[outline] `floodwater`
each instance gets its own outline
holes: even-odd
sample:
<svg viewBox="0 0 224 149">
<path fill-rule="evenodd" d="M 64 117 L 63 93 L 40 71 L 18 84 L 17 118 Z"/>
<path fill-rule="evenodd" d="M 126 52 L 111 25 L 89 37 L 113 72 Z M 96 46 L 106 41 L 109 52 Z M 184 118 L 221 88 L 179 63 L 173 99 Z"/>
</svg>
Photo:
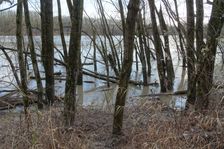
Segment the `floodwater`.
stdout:
<svg viewBox="0 0 224 149">
<path fill-rule="evenodd" d="M 98 108 L 111 111 L 113 110 L 113 105 L 116 97 L 116 93 L 118 86 L 115 84 L 111 83 L 109 88 L 107 87 L 106 82 L 89 76 L 84 75 L 83 80 L 84 82 L 82 86 L 77 86 L 78 104 L 85 107 L 89 107 Z M 178 55 L 175 47 L 175 43 L 171 41 L 171 51 L 175 73 L 175 78 L 172 92 L 186 90 L 187 88 L 187 72 L 185 68 L 181 67 L 181 60 L 178 59 Z M 0 51 L 0 90 L 12 89 L 16 89 L 16 84 L 10 67 L 8 62 L 3 55 L 2 51 Z M 142 95 L 155 94 L 160 92 L 160 86 L 136 86 L 130 84 L 128 90 L 127 101 L 131 101 L 132 97 Z M 160 100 L 174 108 L 180 110 L 185 107 L 186 97 L 184 96 L 167 96 L 160 96 Z M 91 40 L 86 36 L 82 36 L 82 63 L 90 63 L 93 61 L 90 59 L 86 59 L 86 57 L 92 58 L 93 52 L 93 48 L 91 45 Z M 16 48 L 15 40 L 15 36 L 0 36 L 0 44 L 7 47 Z M 142 80 L 141 66 L 140 61 L 138 64 L 139 68 L 136 72 L 136 64 L 134 61 L 132 69 L 131 79 L 139 81 Z M 55 80 L 55 85 L 56 95 L 63 96 L 64 94 L 65 81 L 59 80 Z M 159 82 L 157 70 L 156 65 L 156 61 L 152 60 L 152 73 L 149 82 Z M 220 78 L 220 73 L 223 74 L 223 70 L 220 65 L 221 57 L 218 53 L 216 65 L 216 72 L 215 76 L 217 80 Z M 58 49 L 62 49 L 61 41 L 59 36 L 55 36 L 54 39 L 55 45 Z M 65 68 L 59 65 L 55 65 L 55 72 L 60 72 L 63 74 L 60 76 L 65 76 Z M 18 65 L 18 61 L 16 55 L 15 57 L 15 52 L 8 52 L 13 62 Z M 105 66 L 98 62 L 98 73 L 105 74 Z M 35 40 L 35 45 L 37 49 L 41 47 L 40 41 L 40 37 L 38 36 L 34 38 Z M 29 80 L 29 89 L 36 89 L 36 84 L 34 80 Z M 32 67 L 29 59 L 28 58 L 29 64 L 28 76 L 33 76 Z M 84 68 L 88 69 L 93 71 L 93 65 L 84 65 Z M 55 58 L 61 59 L 60 53 L 55 52 Z M 102 62 L 102 59 L 99 53 L 97 53 L 97 59 Z M 44 72 L 43 66 L 39 63 L 40 70 Z M 116 36 L 117 43 L 122 37 Z M 68 43 L 70 37 L 66 36 L 66 42 Z M 111 69 L 110 71 L 110 76 L 114 75 Z M 4 93 L 0 91 L 0 96 L 4 95 Z M 119 50 L 121 46 L 117 44 Z M 27 39 L 25 38 L 25 43 L 27 43 Z M 136 98 L 137 101 L 142 99 Z M 38 50 L 37 53 L 41 53 Z M 42 74 L 43 78 L 45 76 Z M 37 59 L 40 60 L 40 58 Z M 15 67 L 18 68 L 18 66 Z M 43 82 L 44 85 L 44 79 Z"/>
</svg>

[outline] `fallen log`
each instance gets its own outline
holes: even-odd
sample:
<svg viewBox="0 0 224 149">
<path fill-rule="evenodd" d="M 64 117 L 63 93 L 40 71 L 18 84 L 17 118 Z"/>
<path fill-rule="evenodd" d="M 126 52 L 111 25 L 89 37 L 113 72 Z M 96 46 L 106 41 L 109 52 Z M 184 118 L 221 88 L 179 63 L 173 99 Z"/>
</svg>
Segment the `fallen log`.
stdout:
<svg viewBox="0 0 224 149">
<path fill-rule="evenodd" d="M 107 81 L 107 80 L 113 83 L 119 83 L 119 78 L 117 77 L 111 76 L 110 75 L 108 79 L 106 75 L 95 72 L 85 69 L 82 70 L 83 74 L 96 78 Z M 130 85 L 131 84 L 138 85 L 143 85 L 143 82 L 141 81 L 129 80 Z M 158 83 L 156 82 L 152 83 L 148 83 L 148 85 L 158 85 Z"/>
<path fill-rule="evenodd" d="M 134 97 L 150 97 L 163 96 L 173 95 L 174 96 L 183 95 L 187 94 L 187 90 L 183 90 L 181 91 L 172 92 L 168 93 L 164 93 L 150 94 L 145 95 L 133 96 Z"/>
<path fill-rule="evenodd" d="M 88 70 L 88 71 L 83 70 L 82 73 L 85 75 L 87 75 L 101 80 L 108 81 L 112 83 L 119 83 L 119 78 L 117 77 L 111 76 L 110 75 L 108 79 L 107 76 L 103 74 L 92 72 Z M 129 83 L 135 85 L 143 85 L 143 82 L 141 81 L 129 80 Z M 64 77 L 63 77 L 58 76 L 53 79 L 57 80 L 61 80 L 62 81 L 67 79 Z M 156 82 L 152 83 L 148 83 L 148 85 L 158 85 L 158 83 Z M 35 77 L 34 76 L 30 76 L 30 79 L 35 79 Z M 45 80 L 47 78 L 41 78 L 41 80 Z"/>
</svg>

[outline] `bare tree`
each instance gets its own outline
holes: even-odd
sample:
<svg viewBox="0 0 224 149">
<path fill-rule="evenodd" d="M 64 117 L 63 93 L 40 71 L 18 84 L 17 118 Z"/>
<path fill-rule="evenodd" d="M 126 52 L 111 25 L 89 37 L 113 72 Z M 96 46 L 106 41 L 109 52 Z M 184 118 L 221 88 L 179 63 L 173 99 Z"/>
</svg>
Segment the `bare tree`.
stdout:
<svg viewBox="0 0 224 149">
<path fill-rule="evenodd" d="M 121 132 L 122 127 L 123 123 L 123 115 L 125 103 L 125 98 L 127 93 L 128 83 L 130 77 L 133 59 L 134 39 L 135 32 L 135 28 L 136 20 L 139 9 L 140 0 L 130 0 L 128 6 L 128 10 L 125 27 L 124 49 L 124 55 L 120 77 L 119 86 L 116 98 L 114 115 L 113 126 L 113 134 L 120 134 Z"/>
<path fill-rule="evenodd" d="M 67 63 L 66 72 L 67 70 L 66 81 L 65 95 L 64 112 L 64 122 L 66 126 L 70 126 L 74 123 L 75 117 L 76 97 L 76 86 L 78 79 L 78 75 L 80 70 L 80 65 L 79 61 L 80 57 L 81 31 L 82 24 L 83 8 L 83 0 L 73 0 L 73 4 L 71 5 L 70 5 L 71 0 L 66 0 L 70 2 L 67 3 L 70 10 L 71 20 L 72 25 L 71 29 L 70 38 L 69 49 Z"/>
<path fill-rule="evenodd" d="M 194 17 L 194 1 L 192 0 L 186 0 L 187 12 L 187 59 L 188 77 L 188 88 L 187 99 L 188 103 L 194 104 L 196 95 L 196 83 L 195 79 L 196 75 L 195 64 L 195 56 L 194 39 L 194 22 L 195 24 Z"/>
<path fill-rule="evenodd" d="M 24 103 L 24 109 L 26 114 L 27 112 L 27 107 L 29 106 L 29 102 L 27 94 L 28 94 L 27 89 L 27 79 L 26 68 L 24 60 L 23 51 L 23 35 L 22 31 L 23 13 L 23 5 L 22 0 L 19 0 L 19 2 L 17 6 L 16 26 L 16 36 L 17 44 L 18 56 L 20 72 L 21 84 L 21 89 L 23 97 Z"/>
<path fill-rule="evenodd" d="M 61 4 L 60 0 L 57 0 L 58 10 L 58 19 L 60 31 L 61 38 L 63 50 L 64 54 L 63 52 L 64 56 L 64 60 L 66 63 L 67 58 L 67 54 L 68 56 L 67 51 L 67 47 L 64 35 L 64 29 L 62 20 L 61 11 Z"/>
<path fill-rule="evenodd" d="M 214 0 L 213 3 L 211 16 L 208 24 L 207 35 L 207 41 L 205 47 L 206 48 L 203 48 L 201 52 L 202 56 L 199 65 L 198 70 L 199 68 L 198 75 L 197 94 L 197 98 L 195 104 L 195 108 L 199 110 L 201 110 L 207 108 L 209 102 L 208 100 L 208 96 L 213 84 L 213 77 L 215 62 L 215 58 L 217 50 L 218 40 L 217 38 L 219 37 L 224 23 L 224 4 L 223 0 Z"/>
<path fill-rule="evenodd" d="M 41 30 L 42 48 L 42 59 L 45 71 L 46 81 L 45 89 L 46 91 L 46 98 L 48 102 L 49 105 L 53 103 L 54 99 L 54 77 L 53 72 L 54 74 L 54 68 L 53 64 L 54 60 L 54 54 L 53 27 L 53 5 L 52 0 L 41 0 Z"/>
<path fill-rule="evenodd" d="M 173 86 L 173 81 L 175 77 L 175 73 L 174 72 L 172 58 L 171 54 L 170 49 L 169 41 L 168 28 L 163 15 L 162 9 L 160 6 L 160 10 L 159 13 L 156 9 L 159 19 L 161 31 L 164 39 L 164 48 L 165 58 L 167 78 L 168 82 L 167 84 L 167 88 L 170 90 L 172 90 Z"/>
<path fill-rule="evenodd" d="M 32 64 L 35 77 L 36 83 L 37 81 L 38 98 L 38 108 L 43 108 L 43 86 L 41 80 L 39 69 L 38 65 L 37 60 L 33 38 L 32 28 L 30 18 L 29 9 L 27 0 L 23 0 L 24 9 L 25 19 L 26 29 L 27 27 L 28 42 L 30 50 Z"/>
<path fill-rule="evenodd" d="M 167 84 L 166 82 L 167 80 L 165 74 L 166 76 L 165 63 L 165 59 L 164 59 L 162 47 L 158 29 L 157 24 L 155 13 L 155 1 L 153 0 L 148 0 L 150 8 L 150 12 L 152 25 L 152 29 L 154 41 L 154 45 L 156 50 L 157 63 L 157 67 L 160 81 L 161 92 L 166 92 L 167 88 Z"/>
</svg>

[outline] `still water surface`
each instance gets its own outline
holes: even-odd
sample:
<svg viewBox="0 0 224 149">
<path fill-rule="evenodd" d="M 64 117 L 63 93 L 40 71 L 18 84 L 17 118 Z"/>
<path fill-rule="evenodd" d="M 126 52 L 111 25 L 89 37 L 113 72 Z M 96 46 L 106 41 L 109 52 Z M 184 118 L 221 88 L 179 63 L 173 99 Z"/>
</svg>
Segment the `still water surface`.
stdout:
<svg viewBox="0 0 224 149">
<path fill-rule="evenodd" d="M 84 75 L 84 82 L 82 86 L 78 86 L 77 90 L 78 98 L 78 102 L 80 105 L 93 107 L 111 111 L 113 108 L 114 101 L 116 96 L 116 92 L 118 87 L 116 84 L 111 84 L 109 88 L 106 85 L 105 81 L 100 80 L 89 76 Z M 179 91 L 187 89 L 187 72 L 185 68 L 181 67 L 181 60 L 178 59 L 178 55 L 176 51 L 175 43 L 171 41 L 171 51 L 175 73 L 175 78 L 173 86 L 173 91 Z M 14 89 L 16 85 L 15 84 L 15 80 L 11 71 L 11 69 L 2 52 L 0 50 L 0 90 L 7 89 Z M 140 86 L 130 85 L 128 90 L 127 101 L 128 101 L 134 96 L 152 94 L 159 93 L 161 87 L 157 86 Z M 183 109 L 185 105 L 186 97 L 184 96 L 161 96 L 160 99 L 164 102 L 168 104 L 177 109 Z M 82 62 L 89 63 L 93 61 L 90 59 L 86 59 L 86 57 L 92 58 L 93 52 L 93 48 L 91 45 L 91 40 L 86 36 L 82 36 Z M 0 36 L 0 44 L 7 47 L 16 48 L 15 40 L 15 36 Z M 141 64 L 139 61 L 138 65 L 140 70 L 136 71 L 136 63 L 133 63 L 131 78 L 133 80 L 142 80 Z M 220 64 L 221 62 L 221 56 L 217 53 L 216 64 L 216 75 L 215 73 L 216 80 L 220 80 L 220 77 L 223 76 L 223 70 Z M 55 84 L 56 95 L 63 96 L 64 94 L 65 81 L 57 80 L 56 79 Z M 159 82 L 157 70 L 156 65 L 156 61 L 152 60 L 151 64 L 152 66 L 152 73 L 149 82 Z M 62 49 L 61 41 L 59 36 L 55 36 L 54 39 L 55 45 L 58 49 Z M 64 77 L 65 75 L 65 68 L 59 65 L 55 65 L 55 72 L 61 72 Z M 15 52 L 9 52 L 10 57 L 14 63 L 18 64 L 18 61 Z M 98 64 L 98 73 L 105 74 L 105 66 L 99 63 Z M 36 35 L 35 40 L 35 45 L 38 50 L 41 46 L 40 41 L 40 37 Z M 29 80 L 29 89 L 36 89 L 36 84 L 34 80 Z M 29 66 L 28 74 L 31 76 L 33 75 L 32 67 L 29 58 L 28 60 L 30 65 Z M 93 71 L 93 65 L 84 65 L 84 68 L 88 69 Z M 61 59 L 60 53 L 55 52 L 55 58 Z M 121 38 L 120 36 L 116 36 L 114 40 L 118 43 Z M 102 59 L 99 53 L 97 53 L 97 59 L 102 62 Z M 40 70 L 44 72 L 43 66 L 39 63 Z M 66 42 L 68 43 L 70 37 L 66 36 Z M 118 52 L 121 46 L 117 44 Z M 25 43 L 27 43 L 27 39 L 25 37 Z M 111 70 L 111 76 L 114 75 Z M 0 93 L 0 96 L 4 94 Z M 40 54 L 39 51 L 36 52 Z M 42 74 L 43 78 L 45 76 Z M 87 83 L 90 81 L 91 83 Z M 40 60 L 40 58 L 37 59 Z"/>
</svg>

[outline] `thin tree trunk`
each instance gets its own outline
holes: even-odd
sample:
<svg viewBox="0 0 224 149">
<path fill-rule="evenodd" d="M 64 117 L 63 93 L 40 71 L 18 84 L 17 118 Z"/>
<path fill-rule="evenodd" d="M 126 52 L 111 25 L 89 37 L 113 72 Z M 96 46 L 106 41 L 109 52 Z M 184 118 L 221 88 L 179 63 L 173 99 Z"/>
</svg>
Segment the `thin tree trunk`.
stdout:
<svg viewBox="0 0 224 149">
<path fill-rule="evenodd" d="M 151 19 L 152 23 L 153 33 L 154 40 L 154 44 L 156 51 L 157 62 L 157 66 L 160 82 L 161 92 L 166 92 L 167 88 L 166 78 L 164 68 L 165 67 L 164 63 L 164 59 L 163 52 L 161 44 L 161 39 L 160 39 L 158 30 L 157 25 L 155 13 L 155 4 L 154 0 L 148 0 L 150 8 Z"/>
<path fill-rule="evenodd" d="M 175 77 L 173 66 L 172 57 L 170 51 L 169 40 L 168 29 L 164 19 L 162 10 L 161 7 L 159 12 L 157 12 L 158 14 L 160 25 L 163 37 L 164 37 L 164 42 L 165 48 L 164 46 L 165 58 L 166 65 L 167 71 L 166 69 L 167 73 L 168 85 L 167 85 L 169 90 L 172 90 L 173 86 L 173 81 Z"/>
<path fill-rule="evenodd" d="M 195 56 L 194 39 L 194 19 L 194 1 L 192 0 L 186 0 L 187 12 L 187 59 L 188 77 L 188 87 L 187 102 L 191 104 L 194 104 L 196 96 L 196 83 L 195 76 L 196 78 L 195 61 Z"/>
<path fill-rule="evenodd" d="M 120 11 L 120 15 L 122 23 L 123 34 L 123 38 L 125 38 L 125 22 L 124 9 L 123 7 L 122 0 L 118 0 L 119 7 Z"/>
<path fill-rule="evenodd" d="M 36 58 L 37 58 L 36 55 L 34 44 L 32 32 L 32 27 L 30 22 L 30 18 L 28 5 L 27 0 L 23 0 L 24 5 L 25 21 L 27 30 L 29 46 L 30 50 L 32 64 L 35 76 L 35 79 L 37 83 L 38 97 L 38 108 L 42 109 L 43 107 L 43 102 L 44 104 L 43 97 L 43 86 L 42 84 L 40 75 L 38 65 Z"/>
<path fill-rule="evenodd" d="M 66 64 L 67 57 L 68 53 L 67 55 L 67 47 L 64 34 L 64 29 L 62 20 L 61 11 L 61 5 L 60 0 L 57 0 L 58 10 L 58 21 L 59 23 L 60 33 L 62 44 L 64 55 L 64 61 Z"/>
<path fill-rule="evenodd" d="M 16 38 L 17 42 L 18 56 L 19 66 L 20 70 L 21 86 L 20 86 L 23 98 L 24 104 L 24 110 L 26 115 L 27 113 L 27 108 L 29 105 L 29 100 L 27 96 L 28 92 L 27 91 L 27 79 L 26 68 L 24 60 L 23 51 L 23 35 L 22 31 L 23 13 L 23 5 L 22 0 L 19 0 L 17 6 L 16 23 Z"/>
<path fill-rule="evenodd" d="M 140 59 L 142 66 L 143 80 L 143 84 L 146 86 L 148 82 L 147 78 L 148 78 L 147 70 L 146 59 L 145 54 L 145 50 L 143 40 L 142 34 L 143 30 L 143 27 L 141 23 L 140 22 L 142 18 L 141 16 L 141 12 L 139 12 L 139 17 L 137 25 L 138 33 L 138 42 L 136 43 L 139 43 L 139 51 Z"/>
<path fill-rule="evenodd" d="M 134 45 L 134 41 L 135 25 L 138 12 L 139 8 L 139 5 L 140 1 L 138 0 L 130 0 L 128 6 L 128 12 L 126 22 L 125 30 L 124 49 L 124 57 L 122 65 L 120 76 L 119 86 L 116 98 L 114 115 L 113 126 L 113 134 L 121 134 L 121 131 L 123 123 L 123 115 L 125 103 L 125 99 L 127 92 L 128 85 L 128 81 L 130 77 L 132 67 L 133 55 Z"/>
<path fill-rule="evenodd" d="M 176 29 L 177 29 L 179 39 L 180 47 L 181 52 L 183 61 L 182 64 L 183 62 L 183 67 L 187 66 L 186 65 L 186 53 L 184 47 L 184 45 L 182 41 L 183 41 L 183 36 L 181 32 L 180 26 L 181 26 L 179 15 L 178 7 L 177 2 L 177 0 L 174 0 L 175 7 L 177 18 L 178 25 Z"/>
<path fill-rule="evenodd" d="M 65 94 L 64 113 L 64 122 L 65 126 L 69 126 L 73 125 L 75 119 L 76 103 L 76 85 L 78 80 L 78 76 L 80 68 L 80 62 L 79 62 L 81 43 L 81 30 L 82 24 L 83 4 L 83 0 L 73 0 L 72 12 L 70 12 L 71 14 L 71 21 L 72 25 L 71 29 L 70 38 L 69 49 L 67 66 L 66 71 L 67 69 L 66 82 Z M 68 7 L 72 7 L 69 4 L 68 2 Z"/>
</svg>

